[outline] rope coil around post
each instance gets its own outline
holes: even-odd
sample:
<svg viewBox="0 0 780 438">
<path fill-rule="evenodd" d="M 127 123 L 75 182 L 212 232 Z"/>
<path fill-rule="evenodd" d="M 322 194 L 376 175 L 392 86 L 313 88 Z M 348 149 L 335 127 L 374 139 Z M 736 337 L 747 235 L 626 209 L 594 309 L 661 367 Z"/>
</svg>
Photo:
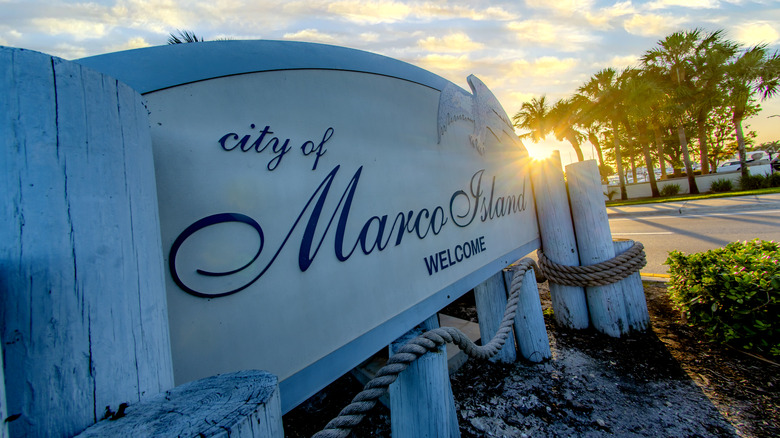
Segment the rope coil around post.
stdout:
<svg viewBox="0 0 780 438">
<path fill-rule="evenodd" d="M 428 331 L 404 344 L 364 387 L 342 411 L 312 438 L 346 438 L 387 391 L 389 387 L 409 365 L 428 352 L 448 343 L 453 343 L 472 358 L 488 359 L 496 355 L 506 342 L 513 329 L 523 278 L 528 269 L 534 268 L 537 282 L 549 281 L 566 285 L 589 286 L 614 283 L 639 270 L 647 264 L 642 243 L 636 242 L 632 248 L 611 260 L 594 265 L 582 267 L 564 266 L 550 261 L 540 249 L 538 252 L 539 266 L 534 260 L 527 258 L 520 260 L 517 265 L 512 266 L 513 273 L 508 300 L 502 321 L 496 334 L 488 343 L 481 346 L 476 345 L 460 330 L 450 327 L 443 327 Z"/>
<path fill-rule="evenodd" d="M 570 286 L 602 286 L 618 282 L 644 267 L 647 263 L 643 245 L 638 241 L 633 246 L 623 253 L 609 260 L 597 264 L 585 266 L 569 266 L 558 264 L 550 260 L 540 248 L 537 252 L 539 260 L 538 266 L 543 276 L 552 283 Z"/>
</svg>

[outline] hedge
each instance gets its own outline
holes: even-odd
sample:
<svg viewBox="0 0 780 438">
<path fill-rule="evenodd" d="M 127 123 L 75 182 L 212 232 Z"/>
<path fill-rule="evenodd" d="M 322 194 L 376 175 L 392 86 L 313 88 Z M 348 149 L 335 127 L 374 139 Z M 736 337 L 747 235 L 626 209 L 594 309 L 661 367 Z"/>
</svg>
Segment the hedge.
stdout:
<svg viewBox="0 0 780 438">
<path fill-rule="evenodd" d="M 671 251 L 665 264 L 669 265 L 670 281 L 668 285 L 668 293 L 675 307 L 684 313 L 689 324 L 702 327 L 711 339 L 765 355 L 780 356 L 780 267 L 777 262 L 780 257 L 780 243 L 756 239 L 751 241 L 729 243 L 726 247 L 688 255 L 678 251 Z"/>
</svg>

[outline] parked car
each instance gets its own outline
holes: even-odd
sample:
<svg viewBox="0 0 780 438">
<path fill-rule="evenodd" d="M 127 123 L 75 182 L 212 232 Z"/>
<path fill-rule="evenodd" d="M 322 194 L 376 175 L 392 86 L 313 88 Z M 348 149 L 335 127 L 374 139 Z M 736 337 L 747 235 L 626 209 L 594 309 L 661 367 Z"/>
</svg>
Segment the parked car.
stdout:
<svg viewBox="0 0 780 438">
<path fill-rule="evenodd" d="M 739 160 L 733 161 L 726 161 L 716 168 L 716 173 L 734 172 L 741 170 L 741 164 Z"/>
</svg>

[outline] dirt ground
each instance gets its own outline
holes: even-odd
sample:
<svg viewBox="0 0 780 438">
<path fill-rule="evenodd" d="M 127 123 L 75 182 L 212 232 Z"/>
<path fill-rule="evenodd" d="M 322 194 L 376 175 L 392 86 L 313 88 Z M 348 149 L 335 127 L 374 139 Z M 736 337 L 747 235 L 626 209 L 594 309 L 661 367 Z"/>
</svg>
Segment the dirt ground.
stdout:
<svg viewBox="0 0 780 438">
<path fill-rule="evenodd" d="M 503 366 L 471 359 L 451 377 L 462 437 L 572 437 L 630 436 L 643 437 L 780 437 L 780 366 L 722 345 L 707 342 L 700 331 L 687 326 L 669 303 L 664 283 L 644 283 L 652 325 L 652 331 L 615 340 L 590 330 L 580 331 L 566 330 L 556 326 L 550 310 L 544 311 L 553 358 L 541 364 L 521 362 Z M 361 385 L 349 373 L 283 417 L 287 437 L 310 436 L 321 428 L 360 391 Z M 358 437 L 390 437 L 389 410 L 379 404 L 354 433 Z M 445 310 L 454 316 L 475 320 L 473 297 L 468 294 Z M 549 309 L 549 292 L 544 284 L 539 284 L 543 308 Z"/>
</svg>

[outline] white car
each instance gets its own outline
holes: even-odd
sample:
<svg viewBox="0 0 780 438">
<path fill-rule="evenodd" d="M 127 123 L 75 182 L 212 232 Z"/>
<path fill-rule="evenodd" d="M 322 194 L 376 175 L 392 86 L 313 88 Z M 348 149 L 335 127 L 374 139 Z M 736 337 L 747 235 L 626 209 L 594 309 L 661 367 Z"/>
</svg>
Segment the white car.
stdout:
<svg viewBox="0 0 780 438">
<path fill-rule="evenodd" d="M 739 160 L 733 161 L 735 160 L 731 160 L 723 163 L 716 168 L 716 173 L 732 172 L 741 170 L 741 165 Z"/>
</svg>

